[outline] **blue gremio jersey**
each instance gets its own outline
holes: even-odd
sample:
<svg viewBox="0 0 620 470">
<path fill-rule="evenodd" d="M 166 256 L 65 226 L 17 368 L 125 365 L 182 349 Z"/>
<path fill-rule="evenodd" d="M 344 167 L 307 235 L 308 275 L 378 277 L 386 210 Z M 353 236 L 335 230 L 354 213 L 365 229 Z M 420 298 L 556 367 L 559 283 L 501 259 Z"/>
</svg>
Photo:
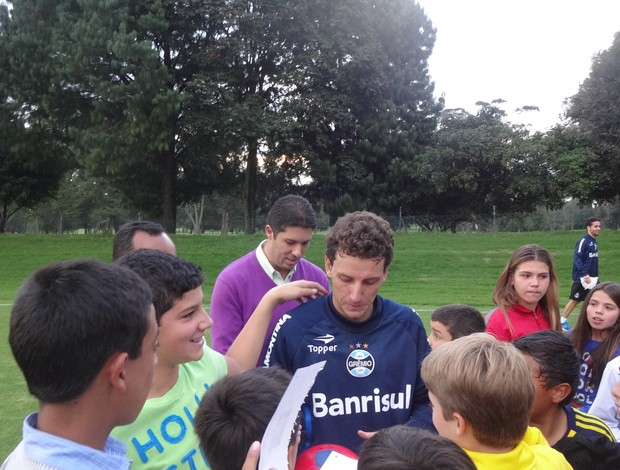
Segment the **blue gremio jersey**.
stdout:
<svg viewBox="0 0 620 470">
<path fill-rule="evenodd" d="M 363 323 L 350 322 L 334 310 L 331 294 L 306 303 L 285 314 L 274 330 L 264 361 L 265 366 L 279 365 L 294 373 L 298 369 L 326 359 L 326 366 L 319 374 L 305 402 L 307 417 L 304 427 L 306 441 L 302 443 L 302 448 L 325 443 L 340 444 L 358 452 L 362 441 L 357 435 L 357 430 L 374 431 L 397 424 L 409 424 L 433 430 L 427 390 L 420 377 L 421 362 L 430 351 L 424 327 L 417 313 L 411 308 L 377 296 L 371 317 Z"/>
</svg>

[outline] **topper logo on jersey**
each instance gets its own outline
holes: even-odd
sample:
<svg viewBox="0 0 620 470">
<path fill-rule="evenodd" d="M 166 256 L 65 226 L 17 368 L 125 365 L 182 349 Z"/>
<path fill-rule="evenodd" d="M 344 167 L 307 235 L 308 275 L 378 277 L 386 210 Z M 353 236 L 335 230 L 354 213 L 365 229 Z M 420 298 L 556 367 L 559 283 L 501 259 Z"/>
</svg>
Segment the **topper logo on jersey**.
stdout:
<svg viewBox="0 0 620 470">
<path fill-rule="evenodd" d="M 306 345 L 310 353 L 321 354 L 326 354 L 329 352 L 336 352 L 338 344 L 330 345 L 328 344 L 336 338 L 330 334 L 326 334 L 324 335 L 313 338 L 315 342 L 316 341 L 323 343 L 322 345 L 312 345 L 310 344 Z"/>
<path fill-rule="evenodd" d="M 324 334 L 326 335 L 319 336 L 313 339 L 316 341 L 319 341 L 325 343 L 323 344 L 328 344 L 334 340 L 335 338 L 333 335 L 329 334 Z"/>
<path fill-rule="evenodd" d="M 346 367 L 351 375 L 358 378 L 363 378 L 369 376 L 373 371 L 375 367 L 375 361 L 373 356 L 367 351 L 359 349 L 356 349 L 350 353 L 346 360 Z"/>
</svg>

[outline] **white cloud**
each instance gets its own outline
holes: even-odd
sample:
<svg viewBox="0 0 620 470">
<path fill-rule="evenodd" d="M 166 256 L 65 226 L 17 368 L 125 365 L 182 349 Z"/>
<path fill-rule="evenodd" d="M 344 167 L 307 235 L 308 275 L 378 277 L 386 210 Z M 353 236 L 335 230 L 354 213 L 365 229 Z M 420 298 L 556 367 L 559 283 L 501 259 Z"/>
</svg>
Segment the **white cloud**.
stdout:
<svg viewBox="0 0 620 470">
<path fill-rule="evenodd" d="M 507 101 L 505 108 L 508 112 L 525 105 L 539 106 L 540 112 L 520 114 L 509 113 L 511 122 L 531 124 L 533 129 L 544 130 L 558 122 L 564 100 L 577 92 L 580 84 L 589 74 L 592 55 L 611 46 L 616 31 L 620 31 L 620 0 L 565 0 L 418 0 L 437 30 L 437 40 L 429 64 L 430 73 L 436 84 L 436 95 L 445 94 L 446 108 L 463 108 L 471 112 L 476 112 L 475 102 L 480 100 L 489 102 L 500 98 Z"/>
</svg>

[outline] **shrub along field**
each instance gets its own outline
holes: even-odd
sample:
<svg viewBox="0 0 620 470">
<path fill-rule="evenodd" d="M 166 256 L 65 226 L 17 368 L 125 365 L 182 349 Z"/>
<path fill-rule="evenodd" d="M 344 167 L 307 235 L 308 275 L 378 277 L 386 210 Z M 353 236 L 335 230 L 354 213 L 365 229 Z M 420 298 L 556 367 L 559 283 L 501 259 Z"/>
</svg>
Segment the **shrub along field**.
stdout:
<svg viewBox="0 0 620 470">
<path fill-rule="evenodd" d="M 572 254 L 575 242 L 582 235 L 581 231 L 561 232 L 487 233 L 396 233 L 394 262 L 390 265 L 388 279 L 379 293 L 415 308 L 427 326 L 431 312 L 439 306 L 450 303 L 467 303 L 486 313 L 492 306 L 492 292 L 497 278 L 514 249 L 526 243 L 540 244 L 551 252 L 556 263 L 556 271 L 560 284 L 561 309 L 565 303 L 571 284 Z M 0 430 L 0 462 L 20 440 L 22 422 L 25 415 L 36 408 L 36 402 L 28 393 L 24 380 L 13 360 L 7 340 L 9 323 L 10 304 L 21 283 L 36 268 L 56 261 L 79 258 L 94 258 L 106 261 L 111 261 L 112 236 L 106 235 L 90 236 L 18 235 L 0 235 L 0 358 L 0 414 L 3 424 Z M 217 275 L 228 263 L 256 247 L 263 238 L 260 233 L 254 236 L 234 235 L 223 237 L 216 235 L 178 235 L 173 237 L 179 255 L 200 265 L 205 272 L 205 302 L 209 302 L 213 284 Z M 601 279 L 620 281 L 620 231 L 607 231 L 603 228 L 599 245 Z M 324 255 L 324 234 L 317 233 L 306 255 L 309 260 L 322 267 Z M 570 319 L 573 325 L 578 313 L 577 308 Z"/>
</svg>

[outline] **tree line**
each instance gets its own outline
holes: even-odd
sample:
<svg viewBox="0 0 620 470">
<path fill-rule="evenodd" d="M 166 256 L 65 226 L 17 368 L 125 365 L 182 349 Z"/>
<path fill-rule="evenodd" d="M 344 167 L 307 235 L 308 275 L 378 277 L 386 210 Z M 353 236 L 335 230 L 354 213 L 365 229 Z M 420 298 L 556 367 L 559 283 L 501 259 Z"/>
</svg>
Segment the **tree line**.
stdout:
<svg viewBox="0 0 620 470">
<path fill-rule="evenodd" d="M 570 197 L 586 203 L 613 201 L 619 193 L 620 38 L 593 59 L 591 74 L 568 104 L 566 122 L 545 133 L 530 133 L 526 127 L 507 123 L 502 101 L 480 103 L 476 114 L 444 107 L 443 98 L 435 98 L 428 67 L 436 32 L 421 6 L 410 0 L 190 0 L 183 2 L 163 0 L 58 0 L 39 2 L 16 0 L 0 7 L 0 232 L 5 230 L 8 219 L 21 209 L 90 215 L 96 210 L 113 225 L 128 212 L 162 222 L 168 231 L 175 232 L 179 206 L 188 212 L 182 216 L 198 221 L 206 197 L 225 206 L 242 201 L 245 232 L 254 232 L 258 212 L 286 191 L 303 194 L 331 220 L 348 211 L 363 208 L 381 213 L 443 214 L 466 218 L 470 213 L 527 212 L 539 207 L 558 208 Z"/>
</svg>

